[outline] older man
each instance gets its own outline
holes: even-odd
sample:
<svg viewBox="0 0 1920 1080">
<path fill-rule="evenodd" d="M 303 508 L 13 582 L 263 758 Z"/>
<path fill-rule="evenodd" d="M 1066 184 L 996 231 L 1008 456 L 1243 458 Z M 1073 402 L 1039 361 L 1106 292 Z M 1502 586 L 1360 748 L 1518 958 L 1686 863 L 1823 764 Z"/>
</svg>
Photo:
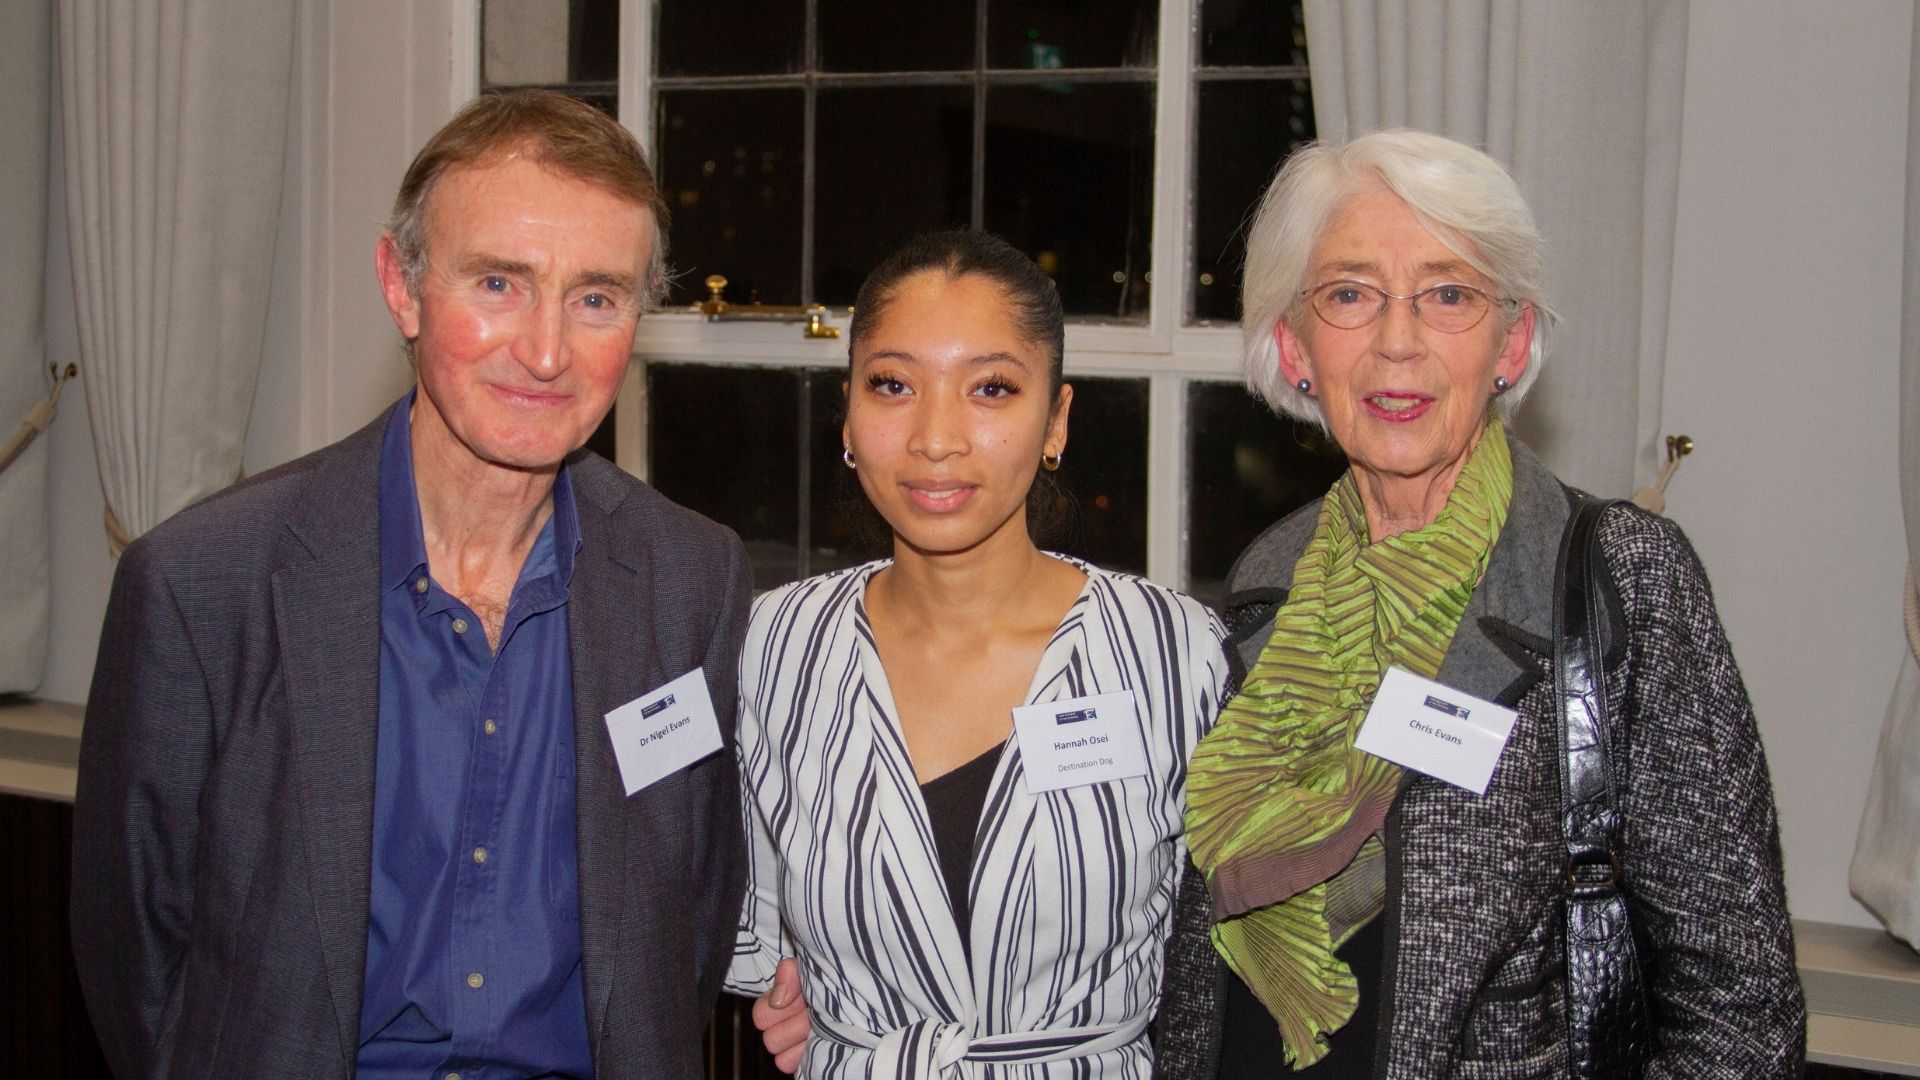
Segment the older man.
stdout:
<svg viewBox="0 0 1920 1080">
<path fill-rule="evenodd" d="M 433 137 L 409 170 L 375 257 L 381 290 L 416 364 L 417 386 L 359 433 L 188 509 L 128 548 L 116 577 L 87 714 L 75 824 L 74 949 L 97 1032 L 119 1077 L 610 1078 L 692 1076 L 700 1070 L 700 1038 L 730 953 L 743 878 L 737 778 L 732 752 L 733 672 L 748 599 L 748 570 L 737 538 L 580 449 L 608 411 L 624 374 L 639 315 L 662 286 L 662 204 L 642 151 L 624 130 L 591 108 L 549 93 L 521 92 L 478 100 Z"/>
</svg>

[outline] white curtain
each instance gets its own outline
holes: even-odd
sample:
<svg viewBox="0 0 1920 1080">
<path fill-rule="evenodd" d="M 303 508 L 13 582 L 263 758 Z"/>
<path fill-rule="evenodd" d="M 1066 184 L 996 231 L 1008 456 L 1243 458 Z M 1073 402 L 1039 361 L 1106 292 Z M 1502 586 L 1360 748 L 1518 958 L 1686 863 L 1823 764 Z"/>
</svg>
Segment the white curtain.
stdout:
<svg viewBox="0 0 1920 1080">
<path fill-rule="evenodd" d="M 1539 381 L 1519 415 L 1519 432 L 1565 481 L 1602 495 L 1626 496 L 1656 465 L 1679 157 L 1687 24 L 1686 0 L 1539 3 L 1533 0 L 1309 0 L 1304 5 L 1319 137 L 1337 141 L 1382 128 L 1417 127 L 1481 147 L 1509 167 L 1530 203 L 1546 241 L 1547 295 L 1564 320 Z"/>
<path fill-rule="evenodd" d="M 43 315 L 52 57 L 51 6 L 44 0 L 0 0 L 0 67 L 9 73 L 9 91 L 0 101 L 0 235 L 0 444 L 13 444 L 17 432 L 50 393 Z M 39 685 L 45 663 L 49 609 L 49 523 L 47 439 L 36 439 L 0 468 L 0 573 L 0 694 L 31 691 Z"/>
<path fill-rule="evenodd" d="M 294 0 L 59 0 L 58 28 L 68 227 L 85 393 L 114 549 L 190 503 L 236 480 L 263 339 L 281 191 L 293 65 Z"/>
<path fill-rule="evenodd" d="M 1908 646 L 1884 723 L 1850 871 L 1850 884 L 1853 895 L 1878 916 L 1892 933 L 1920 949 L 1920 662 L 1920 596 L 1914 592 L 1920 565 L 1920 19 L 1915 20 L 1910 90 L 1902 336 L 1900 364 L 1900 475 L 1910 568 L 1904 591 Z"/>
</svg>

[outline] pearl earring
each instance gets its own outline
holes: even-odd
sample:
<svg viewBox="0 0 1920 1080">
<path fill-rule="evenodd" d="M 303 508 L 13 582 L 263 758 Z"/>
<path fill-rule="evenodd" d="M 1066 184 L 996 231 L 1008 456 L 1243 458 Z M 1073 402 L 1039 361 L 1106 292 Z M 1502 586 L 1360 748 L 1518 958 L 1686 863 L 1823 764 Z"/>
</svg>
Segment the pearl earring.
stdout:
<svg viewBox="0 0 1920 1080">
<path fill-rule="evenodd" d="M 1295 385 L 1297 390 L 1303 394 L 1308 393 L 1311 389 L 1312 384 L 1310 380 L 1305 378 L 1300 378 Z"/>
<path fill-rule="evenodd" d="M 1494 381 L 1495 394 L 1502 394 L 1511 388 L 1511 384 L 1509 380 L 1503 376 L 1497 376 Z"/>
</svg>

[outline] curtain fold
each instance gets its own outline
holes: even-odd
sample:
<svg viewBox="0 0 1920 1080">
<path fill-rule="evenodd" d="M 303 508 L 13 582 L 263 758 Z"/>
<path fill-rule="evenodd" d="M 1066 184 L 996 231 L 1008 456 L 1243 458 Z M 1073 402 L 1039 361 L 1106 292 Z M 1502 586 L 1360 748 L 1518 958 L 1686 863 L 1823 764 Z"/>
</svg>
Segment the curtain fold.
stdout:
<svg viewBox="0 0 1920 1080">
<path fill-rule="evenodd" d="M 1920 577 L 1920 19 L 1915 20 L 1910 84 L 1903 296 L 1899 389 L 1900 401 L 1899 469 L 1909 563 L 1904 595 L 1908 645 L 1883 725 L 1849 875 L 1850 891 L 1897 936 L 1920 949 L 1920 822 L 1920 595 L 1913 594 Z"/>
<path fill-rule="evenodd" d="M 293 64 L 293 0 L 59 0 L 58 30 L 68 227 L 83 376 L 112 549 L 237 478 L 263 341 L 282 187 Z"/>
<path fill-rule="evenodd" d="M 0 210 L 0 441 L 11 442 L 19 424 L 45 415 L 39 407 L 51 392 L 44 328 L 48 164 L 53 51 L 51 9 L 43 0 L 0 0 L 0 66 L 10 74 L 10 90 L 0 105 Z M 0 576 L 0 694 L 30 692 L 39 686 L 45 665 L 50 607 L 48 441 L 43 438 L 30 442 L 0 473 Z"/>
<path fill-rule="evenodd" d="M 1341 140 L 1382 128 L 1413 127 L 1476 144 L 1509 167 L 1532 206 L 1546 241 L 1547 295 L 1564 319 L 1541 378 L 1519 415 L 1517 429 L 1565 481 L 1601 494 L 1627 495 L 1656 468 L 1676 203 L 1687 26 L 1686 0 L 1541 5 L 1519 0 L 1306 0 L 1306 17 L 1317 128 L 1322 139 Z"/>
</svg>

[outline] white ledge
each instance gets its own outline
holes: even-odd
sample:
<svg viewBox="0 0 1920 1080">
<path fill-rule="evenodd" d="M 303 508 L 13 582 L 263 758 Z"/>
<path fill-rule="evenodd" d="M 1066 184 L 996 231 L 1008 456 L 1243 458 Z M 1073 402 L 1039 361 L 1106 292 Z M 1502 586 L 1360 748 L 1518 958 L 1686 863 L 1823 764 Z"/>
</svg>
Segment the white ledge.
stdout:
<svg viewBox="0 0 1920 1080">
<path fill-rule="evenodd" d="M 1809 1009 L 1808 1061 L 1920 1078 L 1920 954 L 1881 930 L 1798 920 L 1794 925 L 1799 967 Z"/>
<path fill-rule="evenodd" d="M 28 698 L 0 700 L 0 793 L 72 803 L 75 795 L 83 706 Z"/>
</svg>

